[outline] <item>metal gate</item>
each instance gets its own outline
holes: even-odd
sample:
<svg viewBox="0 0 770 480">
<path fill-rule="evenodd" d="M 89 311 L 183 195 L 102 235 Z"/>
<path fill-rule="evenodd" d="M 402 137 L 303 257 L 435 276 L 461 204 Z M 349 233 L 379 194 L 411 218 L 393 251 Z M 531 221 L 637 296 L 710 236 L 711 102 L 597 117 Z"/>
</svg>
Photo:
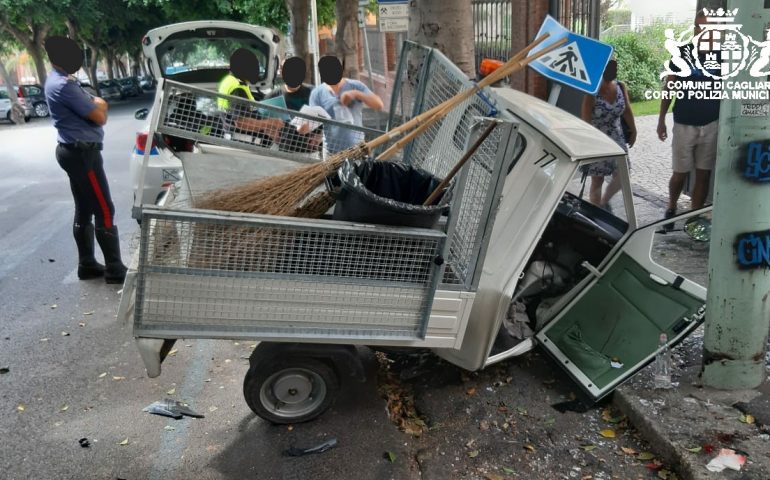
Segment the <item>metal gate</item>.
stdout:
<svg viewBox="0 0 770 480">
<path fill-rule="evenodd" d="M 557 21 L 570 30 L 576 33 L 594 38 L 599 38 L 600 30 L 600 0 L 549 0 L 549 12 Z"/>
<path fill-rule="evenodd" d="M 472 0 L 472 8 L 474 35 L 474 45 L 475 65 L 478 70 L 482 58 L 488 58 L 506 60 L 510 57 L 512 49 L 512 35 L 511 37 L 513 4 L 512 0 Z"/>
</svg>

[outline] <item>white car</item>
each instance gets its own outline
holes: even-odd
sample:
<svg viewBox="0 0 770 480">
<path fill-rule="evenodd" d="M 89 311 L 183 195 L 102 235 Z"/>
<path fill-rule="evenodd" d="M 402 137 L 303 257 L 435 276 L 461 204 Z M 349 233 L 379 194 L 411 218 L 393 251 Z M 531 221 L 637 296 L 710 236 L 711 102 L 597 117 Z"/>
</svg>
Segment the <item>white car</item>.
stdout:
<svg viewBox="0 0 770 480">
<path fill-rule="evenodd" d="M 248 24 L 228 21 L 195 21 L 169 25 L 150 30 L 142 40 L 143 52 L 154 76 L 216 91 L 219 81 L 229 72 L 229 57 L 236 48 L 247 48 L 255 53 L 260 63 L 260 79 L 256 87 L 267 97 L 272 96 L 276 88 L 275 80 L 283 48 L 281 37 L 273 29 Z M 142 131 L 137 132 L 135 145 L 131 153 L 130 168 L 134 197 L 141 196 L 141 204 L 155 204 L 164 194 L 169 186 L 183 178 L 183 166 L 175 152 L 194 150 L 194 142 L 165 135 L 152 141 L 142 192 L 138 192 L 142 164 L 144 156 L 148 128 L 146 124 Z M 136 111 L 136 119 L 146 119 L 151 114 L 147 108 Z M 158 89 L 155 95 L 161 95 L 162 91 Z"/>
<path fill-rule="evenodd" d="M 4 120 L 11 121 L 11 109 L 12 103 L 5 87 L 0 87 L 0 119 Z M 20 105 L 24 108 L 25 112 L 25 116 L 24 121 L 29 121 L 31 114 L 25 102 L 25 98 L 19 98 L 18 100 Z"/>
</svg>

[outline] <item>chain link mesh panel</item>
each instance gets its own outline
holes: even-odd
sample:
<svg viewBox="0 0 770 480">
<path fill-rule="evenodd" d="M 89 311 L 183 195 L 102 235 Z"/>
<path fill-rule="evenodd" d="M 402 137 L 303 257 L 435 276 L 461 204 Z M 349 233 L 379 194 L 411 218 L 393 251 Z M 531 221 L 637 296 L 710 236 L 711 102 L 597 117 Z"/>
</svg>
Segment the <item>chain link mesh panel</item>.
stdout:
<svg viewBox="0 0 770 480">
<path fill-rule="evenodd" d="M 499 194 L 498 182 L 510 136 L 515 135 L 515 130 L 508 126 L 496 128 L 475 153 L 464 169 L 462 179 L 457 186 L 457 195 L 452 205 L 451 214 L 454 218 L 447 233 L 448 239 L 447 266 L 443 280 L 444 286 L 461 286 L 472 291 L 479 256 L 488 240 L 484 234 L 487 227 L 494 198 Z M 474 139 L 473 135 L 481 117 L 492 117 L 498 114 L 490 95 L 486 91 L 471 97 L 413 141 L 405 150 L 404 160 L 428 171 L 438 177 L 444 177 L 458 161 Z M 472 86 L 472 82 L 440 52 L 409 42 L 405 42 L 397 76 L 399 82 L 392 105 L 413 104 L 410 116 L 393 117 L 401 122 L 430 109 Z"/>
<path fill-rule="evenodd" d="M 211 144 L 250 150 L 299 161 L 315 161 L 364 141 L 370 140 L 382 134 L 380 131 L 302 113 L 262 102 L 256 102 L 171 81 L 165 81 L 163 91 L 164 97 L 157 130 L 161 133 Z"/>
<path fill-rule="evenodd" d="M 165 330 L 192 336 L 246 333 L 263 337 L 311 337 L 401 339 L 424 338 L 438 274 L 436 259 L 443 250 L 444 236 L 441 232 L 382 228 L 365 229 L 335 225 L 325 221 L 233 215 L 226 217 L 198 212 L 146 210 L 143 215 L 135 328 L 136 332 L 159 335 Z"/>
</svg>

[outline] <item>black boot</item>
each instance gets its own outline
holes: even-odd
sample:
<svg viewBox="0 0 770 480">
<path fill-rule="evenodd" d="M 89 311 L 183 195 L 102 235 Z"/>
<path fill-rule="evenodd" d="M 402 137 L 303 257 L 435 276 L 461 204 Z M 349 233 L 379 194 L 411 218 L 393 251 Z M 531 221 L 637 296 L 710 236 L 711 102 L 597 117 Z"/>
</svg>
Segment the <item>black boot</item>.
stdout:
<svg viewBox="0 0 770 480">
<path fill-rule="evenodd" d="M 128 268 L 123 263 L 121 257 L 118 230 L 115 225 L 108 229 L 102 228 L 96 228 L 96 238 L 104 255 L 106 267 L 104 274 L 105 282 L 109 284 L 118 284 L 123 283 Z"/>
<path fill-rule="evenodd" d="M 77 246 L 79 259 L 78 266 L 78 278 L 82 280 L 95 278 L 103 276 L 105 270 L 104 266 L 97 262 L 94 256 L 94 227 L 91 223 L 83 225 L 79 224 L 73 224 L 73 235 Z"/>
</svg>

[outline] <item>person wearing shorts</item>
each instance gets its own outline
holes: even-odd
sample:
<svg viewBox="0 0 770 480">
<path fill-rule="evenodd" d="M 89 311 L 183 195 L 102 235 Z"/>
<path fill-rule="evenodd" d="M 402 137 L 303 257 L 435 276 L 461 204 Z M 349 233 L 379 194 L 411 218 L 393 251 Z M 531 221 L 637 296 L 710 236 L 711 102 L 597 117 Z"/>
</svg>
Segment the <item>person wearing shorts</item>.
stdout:
<svg viewBox="0 0 770 480">
<path fill-rule="evenodd" d="M 677 202 L 683 190 L 689 172 L 695 169 L 695 179 L 691 197 L 692 209 L 698 209 L 704 206 L 710 183 L 710 177 L 715 165 L 716 157 L 720 100 L 699 98 L 685 91 L 685 96 L 677 99 L 673 108 L 674 124 L 672 131 L 672 175 L 669 181 L 669 202 L 664 218 L 673 218 L 677 212 Z M 667 76 L 665 88 L 672 93 L 671 85 L 689 80 L 702 84 L 711 84 L 714 80 L 703 72 L 694 67 L 689 77 L 683 78 L 673 75 Z M 659 139 L 664 142 L 668 137 L 665 118 L 671 103 L 670 99 L 662 99 L 657 130 Z M 697 36 L 707 20 L 703 13 L 699 13 L 695 20 L 695 32 Z M 664 226 L 665 231 L 673 230 L 674 224 L 670 223 Z M 686 46 L 692 51 L 693 45 Z"/>
</svg>

